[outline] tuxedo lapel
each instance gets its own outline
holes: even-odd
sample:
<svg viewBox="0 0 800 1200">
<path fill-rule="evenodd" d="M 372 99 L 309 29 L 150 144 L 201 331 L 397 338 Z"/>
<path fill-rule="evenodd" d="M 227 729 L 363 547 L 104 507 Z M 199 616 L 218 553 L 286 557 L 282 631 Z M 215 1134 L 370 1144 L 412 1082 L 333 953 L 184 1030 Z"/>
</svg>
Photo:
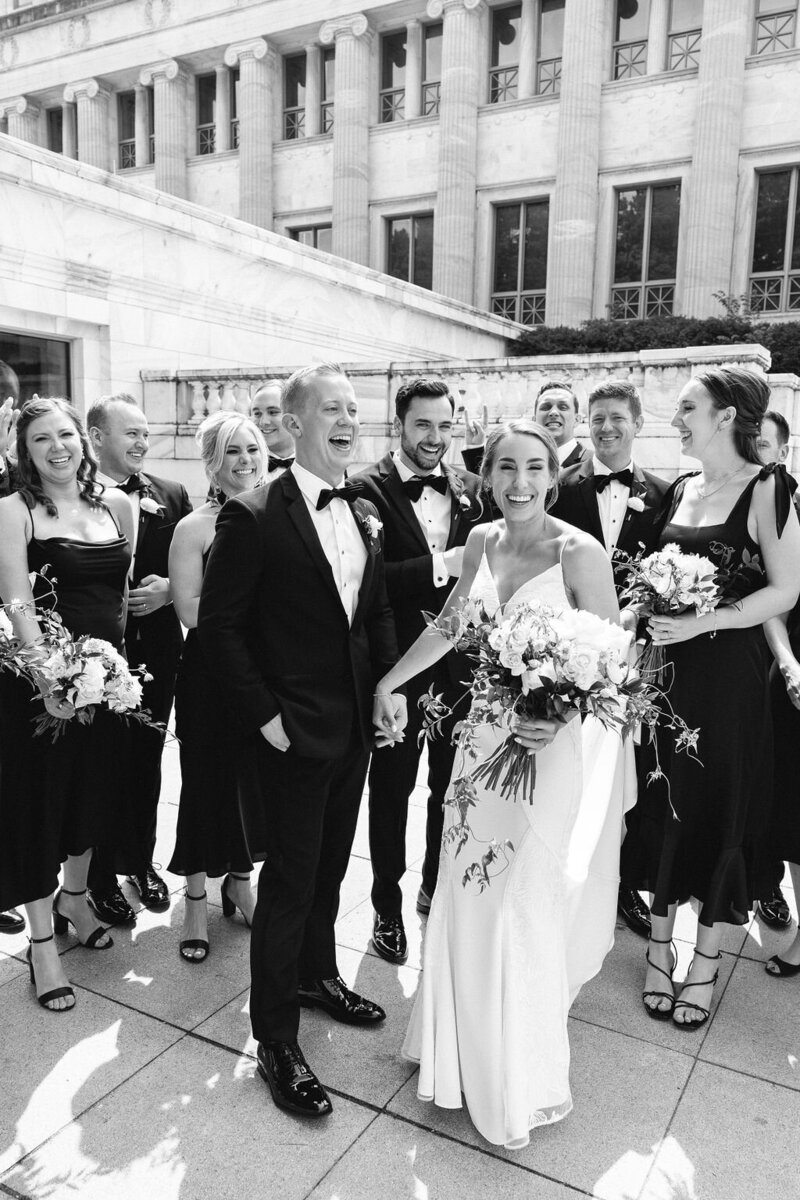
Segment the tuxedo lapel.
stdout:
<svg viewBox="0 0 800 1200">
<path fill-rule="evenodd" d="M 367 529 L 366 520 L 368 516 L 374 515 L 363 500 L 359 499 L 354 503 L 352 511 L 367 550 L 367 557 L 362 576 L 357 603 L 352 622 L 353 628 L 359 619 L 363 608 L 370 594 L 375 568 L 376 559 L 380 551 L 380 543 L 377 532 L 372 537 Z"/>
<path fill-rule="evenodd" d="M 387 500 L 394 508 L 397 513 L 409 528 L 414 538 L 419 545 L 421 553 L 429 553 L 428 546 L 423 532 L 410 501 L 407 496 L 391 455 L 387 455 L 380 464 L 380 470 L 382 487 Z"/>
<path fill-rule="evenodd" d="M 650 502 L 647 484 L 640 467 L 633 464 L 633 481 L 628 499 L 639 500 L 646 506 L 642 511 L 638 511 L 628 506 L 617 541 L 617 549 L 632 554 L 638 552 L 641 529 L 652 521 L 653 513 L 652 503 Z"/>
<path fill-rule="evenodd" d="M 457 532 L 464 515 L 460 502 L 460 497 L 465 493 L 464 485 L 461 479 L 452 469 L 442 462 L 442 469 L 448 484 L 448 492 L 450 500 L 450 524 L 446 546 L 447 550 L 454 546 Z"/>
<path fill-rule="evenodd" d="M 280 487 L 286 502 L 288 516 L 328 588 L 336 598 L 342 612 L 346 617 L 330 564 L 324 552 L 315 528 L 311 519 L 304 499 L 294 476 L 291 472 L 287 471 L 277 479 L 276 484 Z"/>
<path fill-rule="evenodd" d="M 591 461 L 587 461 L 580 471 L 580 482 L 575 485 L 584 508 L 586 516 L 586 531 L 590 533 L 605 546 L 605 542 L 597 499 L 597 494 L 594 481 L 594 474 Z"/>
</svg>

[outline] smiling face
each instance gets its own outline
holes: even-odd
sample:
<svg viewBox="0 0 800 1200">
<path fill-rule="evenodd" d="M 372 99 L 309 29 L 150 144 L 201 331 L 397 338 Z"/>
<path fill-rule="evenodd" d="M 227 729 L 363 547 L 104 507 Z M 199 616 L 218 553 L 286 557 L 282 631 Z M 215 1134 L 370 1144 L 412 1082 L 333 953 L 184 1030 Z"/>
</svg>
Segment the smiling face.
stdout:
<svg viewBox="0 0 800 1200">
<path fill-rule="evenodd" d="M 562 446 L 573 439 L 577 415 L 575 401 L 570 392 L 562 389 L 550 388 L 539 397 L 536 403 L 534 415 L 537 422 L 547 428 L 558 446 Z"/>
<path fill-rule="evenodd" d="M 359 429 L 358 416 L 358 405 L 352 385 L 343 374 L 321 374 L 312 376 L 303 385 L 302 399 L 297 411 L 285 414 L 284 419 L 287 428 L 294 438 L 298 464 L 333 486 L 340 482 L 347 468 L 354 460 Z"/>
<path fill-rule="evenodd" d="M 533 434 L 521 433 L 509 433 L 496 446 L 489 480 L 496 503 L 508 523 L 520 523 L 532 520 L 544 514 L 547 494 L 554 481 L 549 462 L 547 448 L 543 442 Z"/>
<path fill-rule="evenodd" d="M 102 471 L 117 482 L 121 482 L 130 476 L 141 471 L 149 446 L 149 427 L 144 413 L 137 406 L 121 401 L 114 401 L 106 407 L 106 429 L 93 428 L 89 433 Z"/>
<path fill-rule="evenodd" d="M 52 412 L 36 418 L 29 425 L 25 436 L 28 455 L 40 478 L 43 486 L 70 483 L 76 476 L 83 459 L 83 449 L 78 429 L 69 416 L 59 412 Z"/>
<path fill-rule="evenodd" d="M 251 405 L 251 415 L 254 422 L 263 435 L 269 450 L 280 457 L 291 455 L 293 449 L 292 440 L 282 422 L 281 395 L 282 388 L 277 384 L 270 384 L 258 389 L 253 398 Z"/>
<path fill-rule="evenodd" d="M 621 397 L 602 397 L 591 402 L 589 410 L 589 430 L 595 452 L 599 460 L 612 471 L 624 469 L 631 462 L 634 438 L 642 428 L 643 417 L 634 418 L 628 401 Z"/>
<path fill-rule="evenodd" d="M 717 408 L 714 403 L 710 394 L 703 384 L 696 380 L 690 380 L 679 394 L 677 411 L 670 424 L 677 429 L 680 437 L 682 453 L 701 460 L 712 441 L 715 447 L 719 441 L 719 434 L 722 426 L 732 424 L 726 417 L 730 410 Z"/>
<path fill-rule="evenodd" d="M 264 464 L 262 454 L 259 446 L 246 426 L 242 425 L 232 434 L 226 446 L 222 464 L 216 475 L 216 484 L 227 497 L 248 491 L 255 487 L 261 478 Z"/>
<path fill-rule="evenodd" d="M 779 440 L 777 427 L 774 421 L 766 417 L 762 420 L 761 431 L 758 438 L 757 447 L 760 458 L 765 465 L 776 463 L 785 463 L 788 456 L 789 444 L 783 443 Z"/>
<path fill-rule="evenodd" d="M 402 423 L 395 417 L 395 432 L 400 434 L 400 456 L 405 465 L 415 473 L 428 474 L 437 466 L 449 448 L 452 439 L 453 413 L 451 402 L 447 396 L 429 397 L 417 396 L 412 399 Z"/>
</svg>

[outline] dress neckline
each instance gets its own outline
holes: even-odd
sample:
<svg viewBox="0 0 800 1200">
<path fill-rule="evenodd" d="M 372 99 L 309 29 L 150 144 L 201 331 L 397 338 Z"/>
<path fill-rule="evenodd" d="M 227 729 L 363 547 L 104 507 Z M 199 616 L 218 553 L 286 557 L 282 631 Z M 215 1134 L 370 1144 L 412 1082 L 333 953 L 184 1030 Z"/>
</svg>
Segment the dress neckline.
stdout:
<svg viewBox="0 0 800 1200">
<path fill-rule="evenodd" d="M 126 542 L 127 540 L 121 533 L 115 538 L 107 539 L 96 542 L 56 535 L 46 538 L 40 538 L 34 535 L 30 540 L 38 544 L 42 545 L 52 542 L 66 542 L 72 544 L 84 546 L 104 546 L 113 545 L 120 542 Z"/>
<path fill-rule="evenodd" d="M 484 544 L 481 561 L 481 565 L 485 565 L 486 572 L 491 580 L 498 606 L 499 611 L 504 612 L 507 608 L 525 588 L 535 581 L 540 579 L 557 569 L 561 570 L 561 559 L 549 567 L 524 581 L 512 594 L 505 603 L 501 603 L 497 586 L 488 558 Z"/>
</svg>

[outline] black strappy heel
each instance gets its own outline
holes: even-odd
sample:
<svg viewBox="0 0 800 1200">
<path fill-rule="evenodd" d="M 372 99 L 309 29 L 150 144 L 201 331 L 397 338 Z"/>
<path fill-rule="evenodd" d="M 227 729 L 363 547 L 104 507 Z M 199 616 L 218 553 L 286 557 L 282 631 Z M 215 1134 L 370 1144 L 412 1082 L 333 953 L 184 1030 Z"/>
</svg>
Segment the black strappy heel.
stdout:
<svg viewBox="0 0 800 1200">
<path fill-rule="evenodd" d="M 179 953 L 182 959 L 191 964 L 199 964 L 205 961 L 210 951 L 210 945 L 208 940 L 204 939 L 185 939 L 179 942 Z M 207 896 L 205 889 L 201 896 L 192 896 L 186 890 L 184 894 L 186 900 L 197 901 L 205 900 Z M 203 950 L 201 957 L 186 954 L 185 950 Z"/>
<path fill-rule="evenodd" d="M 73 920 L 60 913 L 58 906 L 58 901 L 62 893 L 71 896 L 81 896 L 86 894 L 86 889 L 79 891 L 70 891 L 62 887 L 55 895 L 53 903 L 53 926 L 55 934 L 62 935 L 67 933 L 69 924 L 72 924 L 79 942 L 83 947 L 95 950 L 103 950 L 110 949 L 113 945 L 113 938 L 109 935 L 107 942 L 98 946 L 99 940 L 108 933 L 108 928 L 101 925 L 96 927 L 85 942 L 81 941 Z"/>
<path fill-rule="evenodd" d="M 648 1016 L 656 1020 L 669 1020 L 672 1016 L 676 1002 L 674 994 L 656 990 L 647 990 L 642 992 L 642 1000 L 644 1008 Z M 666 944 L 671 946 L 673 957 L 672 969 L 668 972 L 656 964 L 649 958 L 649 943 L 645 955 L 648 965 L 666 977 L 672 986 L 674 970 L 677 964 L 677 953 L 672 939 L 657 939 L 650 937 L 647 941 L 657 944 Z M 646 1002 L 647 998 L 666 999 L 670 1002 L 670 1006 L 667 1010 L 649 1006 Z"/>
<path fill-rule="evenodd" d="M 227 889 L 229 880 L 233 879 L 249 882 L 249 875 L 244 876 L 230 871 L 226 876 L 221 887 L 221 898 L 223 915 L 229 918 L 234 916 L 237 909 L 241 912 L 246 925 L 250 928 L 251 923 L 244 911 L 229 895 Z"/>
<path fill-rule="evenodd" d="M 700 1005 L 680 999 L 676 1001 L 673 1010 L 673 1023 L 678 1027 L 685 1030 L 692 1030 L 697 1029 L 706 1023 L 711 1011 Z M 700 1019 L 696 1020 L 678 1022 L 674 1020 L 674 1013 L 679 1007 L 686 1009 L 694 1008 L 701 1013 Z M 699 981 L 683 984 L 681 994 L 690 987 L 695 987 L 715 985 L 719 977 L 718 968 L 711 979 L 704 981 Z M 718 961 L 721 957 L 721 952 L 714 956 L 709 956 L 695 947 L 695 953 L 711 961 Z"/>
<path fill-rule="evenodd" d="M 60 986 L 36 997 L 39 1005 L 51 1012 L 57 1013 L 71 1011 L 75 1006 L 75 994 L 72 986 Z M 39 944 L 53 941 L 53 933 L 42 939 L 30 938 L 26 957 L 29 967 L 31 984 L 36 988 L 35 972 L 32 960 L 32 944 Z M 73 1003 L 63 1008 L 52 1008 L 49 1002 L 69 996 Z"/>
</svg>

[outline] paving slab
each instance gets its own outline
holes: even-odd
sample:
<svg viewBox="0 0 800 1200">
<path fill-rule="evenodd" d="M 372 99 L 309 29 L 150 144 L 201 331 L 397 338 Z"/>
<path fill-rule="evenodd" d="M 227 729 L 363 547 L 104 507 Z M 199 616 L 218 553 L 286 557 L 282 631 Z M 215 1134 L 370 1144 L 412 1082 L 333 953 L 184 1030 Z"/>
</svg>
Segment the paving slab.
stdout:
<svg viewBox="0 0 800 1200">
<path fill-rule="evenodd" d="M 336 941 L 339 945 L 378 957 L 371 943 L 374 915 L 371 899 L 366 899 L 339 917 L 336 926 Z M 408 869 L 401 882 L 403 897 L 403 916 L 409 951 L 407 964 L 418 970 L 421 965 L 422 940 L 426 919 L 417 914 L 415 904 L 421 881 L 421 873 L 415 869 Z"/>
<path fill-rule="evenodd" d="M 797 1137 L 800 1126 L 800 1094 L 793 1090 L 757 1080 L 711 1064 L 697 1063 L 679 1104 L 666 1140 L 658 1152 L 640 1200 L 793 1200 L 800 1192 L 798 1166 Z"/>
<path fill-rule="evenodd" d="M 3 1015 L 3 1037 L 0 1043 L 0 1077 L 4 1102 L 0 1106 L 0 1172 L 4 1171 L 182 1037 L 180 1030 L 124 1008 L 78 987 L 75 1008 L 65 1013 L 48 1013 L 35 1003 L 29 982 L 22 977 L 5 985 L 0 992 Z"/>
<path fill-rule="evenodd" d="M 250 1060 L 186 1037 L 27 1156 L 0 1180 L 15 1195 L 55 1200 L 139 1200 L 216 1200 L 229 1196 L 303 1200 L 375 1118 L 373 1110 L 337 1098 L 332 1116 L 312 1123 L 278 1110 Z"/>
<path fill-rule="evenodd" d="M 381 1115 L 362 1135 L 309 1196 L 309 1200 L 377 1200 L 380 1196 L 398 1200 L 443 1200 L 458 1197 L 468 1200 L 483 1196 L 490 1200 L 577 1200 L 580 1193 L 513 1163 L 501 1162 L 390 1116 Z"/>
<path fill-rule="evenodd" d="M 797 933 L 796 908 L 794 901 L 794 893 L 788 889 L 784 889 L 786 898 L 793 912 L 793 921 L 788 928 L 782 930 L 769 927 L 758 915 L 752 919 L 740 952 L 743 957 L 763 961 L 775 954 L 781 955 L 792 943 Z"/>
</svg>

